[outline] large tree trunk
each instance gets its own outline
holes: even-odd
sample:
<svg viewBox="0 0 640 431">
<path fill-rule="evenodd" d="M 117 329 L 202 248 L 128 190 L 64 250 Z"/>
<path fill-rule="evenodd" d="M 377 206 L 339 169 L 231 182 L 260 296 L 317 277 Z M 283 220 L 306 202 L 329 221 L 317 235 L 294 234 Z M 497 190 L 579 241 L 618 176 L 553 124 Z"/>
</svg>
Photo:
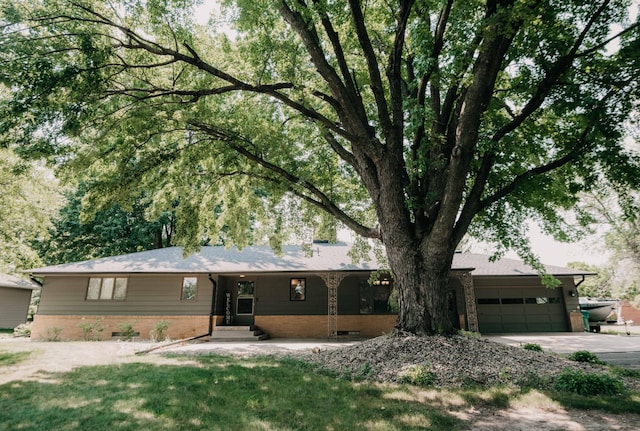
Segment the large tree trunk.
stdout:
<svg viewBox="0 0 640 431">
<path fill-rule="evenodd" d="M 397 334 L 406 332 L 422 335 L 442 334 L 446 335 L 453 334 L 455 330 L 449 314 L 449 276 L 453 253 L 448 250 L 431 250 L 427 253 L 422 253 L 419 246 L 405 245 L 399 244 L 393 240 L 385 244 L 389 258 L 390 269 L 394 275 L 394 284 L 398 291 L 399 311 L 395 329 Z"/>
<path fill-rule="evenodd" d="M 405 199 L 403 177 L 397 173 L 402 171 L 402 159 L 389 156 L 379 165 L 378 178 L 385 178 L 376 184 L 378 193 L 372 195 L 376 198 L 376 206 L 382 240 L 386 250 L 398 295 L 399 311 L 395 329 L 398 333 L 407 332 L 421 335 L 442 334 L 451 334 L 456 331 L 450 319 L 448 303 L 449 276 L 456 245 L 452 239 L 452 230 L 443 228 L 448 224 L 445 219 L 431 228 L 429 232 L 419 231 L 411 220 Z"/>
</svg>

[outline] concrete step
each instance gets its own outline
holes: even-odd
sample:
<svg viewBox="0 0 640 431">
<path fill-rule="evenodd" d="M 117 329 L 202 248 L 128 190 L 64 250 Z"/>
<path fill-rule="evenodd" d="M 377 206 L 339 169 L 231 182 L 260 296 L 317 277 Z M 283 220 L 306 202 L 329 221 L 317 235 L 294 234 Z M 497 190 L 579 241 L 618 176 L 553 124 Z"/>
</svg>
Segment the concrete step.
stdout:
<svg viewBox="0 0 640 431">
<path fill-rule="evenodd" d="M 251 326 L 245 325 L 247 326 L 216 326 L 214 327 L 214 331 L 221 332 L 235 332 L 252 331 L 256 330 L 256 327 L 252 325 Z"/>
<path fill-rule="evenodd" d="M 208 340 L 210 341 L 218 342 L 231 341 L 260 341 L 268 339 L 269 335 L 253 326 L 216 326 Z"/>
</svg>

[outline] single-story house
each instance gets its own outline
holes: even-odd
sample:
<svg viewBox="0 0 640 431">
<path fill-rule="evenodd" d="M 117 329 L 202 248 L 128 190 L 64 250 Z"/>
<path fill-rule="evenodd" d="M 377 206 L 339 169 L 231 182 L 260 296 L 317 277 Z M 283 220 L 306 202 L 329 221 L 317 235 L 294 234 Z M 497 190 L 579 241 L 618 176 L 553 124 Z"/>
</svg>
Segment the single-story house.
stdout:
<svg viewBox="0 0 640 431">
<path fill-rule="evenodd" d="M 33 290 L 40 289 L 39 285 L 30 281 L 27 281 L 17 277 L 0 273 L 0 329 L 11 329 L 27 321 L 28 313 Z"/>
<path fill-rule="evenodd" d="M 61 330 L 62 339 L 80 339 L 80 323 L 100 320 L 105 329 L 102 338 L 110 338 L 122 322 L 130 322 L 144 339 L 158 322 L 169 322 L 167 336 L 176 339 L 208 334 L 217 327 L 238 325 L 255 326 L 274 337 L 297 338 L 333 338 L 346 334 L 373 337 L 392 331 L 395 321 L 392 278 L 381 274 L 372 284 L 368 278 L 381 267 L 374 259 L 354 263 L 348 254 L 350 246 L 344 243 L 314 243 L 310 249 L 297 246 L 284 246 L 282 255 L 276 255 L 269 247 L 253 246 L 242 249 L 207 246 L 184 258 L 182 248 L 175 247 L 34 269 L 29 273 L 44 280 L 40 303 L 32 330 L 32 338 L 43 339 L 51 328 Z M 458 328 L 486 333 L 540 331 L 583 331 L 575 285 L 588 274 L 577 270 L 548 266 L 546 270 L 561 281 L 561 287 L 554 289 L 545 288 L 534 270 L 520 261 L 505 259 L 493 262 L 484 254 L 456 254 L 452 269 L 449 294 L 452 323 Z"/>
</svg>

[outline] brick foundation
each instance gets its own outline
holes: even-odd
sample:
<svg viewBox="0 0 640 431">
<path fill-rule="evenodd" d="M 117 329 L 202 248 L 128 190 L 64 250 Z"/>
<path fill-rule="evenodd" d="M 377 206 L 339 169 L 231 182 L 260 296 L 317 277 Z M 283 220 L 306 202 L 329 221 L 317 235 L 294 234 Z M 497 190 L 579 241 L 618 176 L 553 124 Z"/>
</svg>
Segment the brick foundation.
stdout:
<svg viewBox="0 0 640 431">
<path fill-rule="evenodd" d="M 170 322 L 165 336 L 171 339 L 180 339 L 187 338 L 208 333 L 209 323 L 209 316 L 90 316 L 72 315 L 68 316 L 36 315 L 33 322 L 31 338 L 38 341 L 50 340 L 54 327 L 62 330 L 59 335 L 59 339 L 74 341 L 83 340 L 83 332 L 79 325 L 83 322 L 93 323 L 101 317 L 104 329 L 100 336 L 102 340 L 113 340 L 112 333 L 120 331 L 119 325 L 125 322 L 133 322 L 133 330 L 139 333 L 139 339 L 151 339 L 150 333 L 158 322 L 163 321 Z M 328 337 L 328 319 L 326 315 L 288 315 L 286 316 L 255 316 L 255 325 L 273 338 L 309 338 L 322 339 Z M 392 331 L 396 320 L 396 315 L 342 315 L 337 317 L 337 331 L 351 331 L 358 332 L 360 336 L 365 338 L 376 337 Z M 221 325 L 223 316 L 214 316 L 215 322 Z"/>
<path fill-rule="evenodd" d="M 255 316 L 255 325 L 274 338 L 316 338 L 320 339 L 328 337 L 328 317 L 324 315 L 319 316 L 299 315 L 273 316 Z M 392 331 L 396 320 L 396 315 L 338 315 L 337 320 L 337 331 L 352 331 L 359 332 L 359 336 L 366 338 L 376 337 Z"/>
<path fill-rule="evenodd" d="M 209 323 L 209 316 L 85 316 L 73 315 L 69 316 L 35 315 L 31 335 L 32 340 L 44 341 L 49 340 L 54 327 L 62 330 L 59 335 L 59 340 L 83 340 L 83 332 L 79 325 L 83 322 L 93 323 L 101 317 L 104 329 L 101 335 L 101 340 L 112 340 L 112 332 L 120 332 L 119 325 L 125 322 L 132 322 L 134 331 L 139 332 L 139 339 L 151 339 L 150 333 L 158 322 L 165 321 L 169 323 L 166 333 L 166 337 L 172 339 L 180 339 L 187 338 L 208 333 Z"/>
<path fill-rule="evenodd" d="M 621 301 L 621 309 L 622 319 L 626 321 L 632 320 L 634 325 L 640 325 L 640 310 L 634 308 L 632 304 L 628 301 Z"/>
</svg>

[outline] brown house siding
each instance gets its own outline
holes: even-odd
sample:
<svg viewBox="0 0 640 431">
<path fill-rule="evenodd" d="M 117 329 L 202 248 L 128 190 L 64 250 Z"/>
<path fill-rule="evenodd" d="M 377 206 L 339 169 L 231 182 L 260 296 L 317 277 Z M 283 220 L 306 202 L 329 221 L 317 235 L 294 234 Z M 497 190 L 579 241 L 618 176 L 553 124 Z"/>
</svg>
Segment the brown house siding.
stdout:
<svg viewBox="0 0 640 431">
<path fill-rule="evenodd" d="M 128 276 L 127 299 L 123 301 L 85 300 L 89 276 L 47 276 L 43 290 L 38 315 L 78 315 L 151 316 L 182 315 L 186 316 L 201 315 L 209 315 L 211 307 L 212 284 L 205 275 L 198 276 L 197 294 L 195 300 L 184 301 L 180 299 L 183 275 L 134 275 Z M 97 278 L 101 275 L 92 275 Z"/>
<path fill-rule="evenodd" d="M 19 325 L 26 322 L 32 291 L 28 289 L 20 289 L 4 287 L 0 287 L 0 328 L 14 328 Z"/>
<path fill-rule="evenodd" d="M 311 274 L 288 273 L 290 274 L 262 275 L 256 277 L 256 293 L 255 291 L 256 303 L 255 310 L 256 316 L 261 315 L 327 315 L 328 300 L 327 289 L 323 281 L 318 276 Z M 290 301 L 290 283 L 292 278 L 305 278 L 306 286 L 305 300 L 301 301 Z"/>
</svg>

